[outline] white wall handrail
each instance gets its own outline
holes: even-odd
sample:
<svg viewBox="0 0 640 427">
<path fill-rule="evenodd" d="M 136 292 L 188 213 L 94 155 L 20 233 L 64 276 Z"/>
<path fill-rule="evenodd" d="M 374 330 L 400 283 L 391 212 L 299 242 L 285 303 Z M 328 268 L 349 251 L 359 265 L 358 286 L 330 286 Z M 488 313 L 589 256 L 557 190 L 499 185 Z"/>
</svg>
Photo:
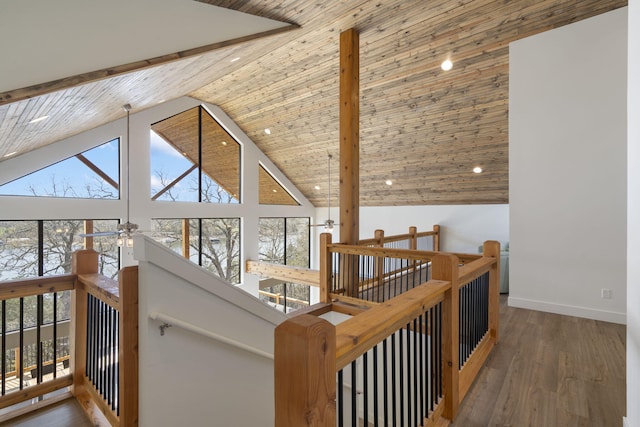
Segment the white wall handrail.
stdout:
<svg viewBox="0 0 640 427">
<path fill-rule="evenodd" d="M 170 326 L 175 326 L 185 330 L 205 336 L 212 339 L 263 357 L 272 360 L 274 359 L 274 355 L 249 345 L 240 342 L 219 334 L 215 333 L 192 324 L 162 313 L 156 312 L 152 312 L 148 314 L 150 319 L 159 321 L 164 323 L 161 327 L 161 331 Z"/>
</svg>

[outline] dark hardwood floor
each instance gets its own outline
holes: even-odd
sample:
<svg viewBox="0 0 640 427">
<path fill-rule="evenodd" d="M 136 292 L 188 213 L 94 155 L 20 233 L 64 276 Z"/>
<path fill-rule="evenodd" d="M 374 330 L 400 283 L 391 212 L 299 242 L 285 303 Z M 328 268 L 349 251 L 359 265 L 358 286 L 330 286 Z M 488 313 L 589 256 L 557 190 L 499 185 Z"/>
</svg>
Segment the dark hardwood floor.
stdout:
<svg viewBox="0 0 640 427">
<path fill-rule="evenodd" d="M 620 427 L 626 411 L 626 383 L 625 379 L 626 337 L 626 326 L 616 324 L 508 307 L 504 294 L 501 298 L 500 321 L 500 340 L 460 407 L 458 416 L 452 426 L 461 427 L 508 426 L 562 427 L 569 426 Z"/>
<path fill-rule="evenodd" d="M 93 425 L 83 411 L 79 403 L 73 398 L 69 398 L 36 411 L 5 422 L 0 424 L 1 426 L 22 427 L 92 427 Z"/>
</svg>

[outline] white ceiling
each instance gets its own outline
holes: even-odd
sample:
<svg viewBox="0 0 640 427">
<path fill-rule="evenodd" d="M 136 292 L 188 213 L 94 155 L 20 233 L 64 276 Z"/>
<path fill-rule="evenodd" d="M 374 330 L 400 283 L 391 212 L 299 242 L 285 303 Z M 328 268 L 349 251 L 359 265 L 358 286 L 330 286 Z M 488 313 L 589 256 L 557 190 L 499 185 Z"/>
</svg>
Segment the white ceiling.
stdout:
<svg viewBox="0 0 640 427">
<path fill-rule="evenodd" d="M 1 0 L 0 5 L 0 57 L 2 61 L 0 68 L 0 93 L 72 76 L 152 58 L 287 26 L 288 24 L 190 0 Z"/>
</svg>

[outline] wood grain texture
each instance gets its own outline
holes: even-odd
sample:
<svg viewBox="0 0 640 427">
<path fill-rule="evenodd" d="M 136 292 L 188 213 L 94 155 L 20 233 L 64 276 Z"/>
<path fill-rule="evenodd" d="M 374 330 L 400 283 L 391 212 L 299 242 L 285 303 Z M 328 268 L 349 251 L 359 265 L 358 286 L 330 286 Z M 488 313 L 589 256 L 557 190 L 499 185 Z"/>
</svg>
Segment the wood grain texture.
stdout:
<svg viewBox="0 0 640 427">
<path fill-rule="evenodd" d="M 531 426 L 562 427 L 571 425 L 582 426 L 619 426 L 626 411 L 625 386 L 625 349 L 626 333 L 623 325 L 508 307 L 506 303 L 506 296 L 501 296 L 500 313 L 500 342 L 492 351 L 465 399 L 460 406 L 458 416 L 452 426 L 456 427 L 515 426 Z"/>
<path fill-rule="evenodd" d="M 359 200 L 361 206 L 487 203 L 508 203 L 508 140 L 509 42 L 626 6 L 628 0 L 515 0 L 511 1 L 469 0 L 435 0 L 431 2 L 396 0 L 317 1 L 313 0 L 203 0 L 203 2 L 300 25 L 296 29 L 154 66 L 92 82 L 70 78 L 66 89 L 44 87 L 29 94 L 31 98 L 0 105 L 0 157 L 13 151 L 25 152 L 124 116 L 120 106 L 131 102 L 135 112 L 186 94 L 219 105 L 315 206 L 327 206 L 327 193 L 313 186 L 326 183 L 325 161 L 328 152 L 337 157 L 339 150 L 339 33 L 352 27 L 358 31 L 360 40 L 360 131 Z M 445 73 L 439 64 L 450 56 L 454 69 Z M 31 125 L 28 121 L 46 114 L 50 119 Z M 478 175 L 471 172 L 473 166 L 481 166 L 485 171 Z M 338 188 L 338 176 L 333 176 L 332 188 Z M 338 195 L 334 194 L 330 203 L 337 207 Z M 392 186 L 384 185 L 387 179 L 394 181 Z M 272 135 L 263 133 L 268 126 Z"/>
</svg>

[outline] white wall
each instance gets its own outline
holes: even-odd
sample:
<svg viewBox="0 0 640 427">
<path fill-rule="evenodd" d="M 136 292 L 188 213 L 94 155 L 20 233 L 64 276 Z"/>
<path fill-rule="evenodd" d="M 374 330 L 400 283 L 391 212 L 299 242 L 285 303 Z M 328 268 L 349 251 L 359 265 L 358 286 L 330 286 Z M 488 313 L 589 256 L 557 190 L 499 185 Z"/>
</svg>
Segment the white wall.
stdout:
<svg viewBox="0 0 640 427">
<path fill-rule="evenodd" d="M 629 40 L 628 95 L 628 207 L 627 298 L 627 427 L 640 426 L 640 364 L 640 262 L 640 196 L 640 119 L 640 56 L 640 0 L 629 0 Z"/>
<path fill-rule="evenodd" d="M 616 322 L 624 323 L 626 308 L 626 220 L 626 102 L 627 12 L 625 8 L 512 43 L 510 47 L 510 283 L 510 305 Z M 601 299 L 601 288 L 612 289 L 612 299 Z"/>
<path fill-rule="evenodd" d="M 430 206 L 360 207 L 360 239 L 372 238 L 376 229 L 383 229 L 386 235 L 406 234 L 411 226 L 416 226 L 419 231 L 431 230 L 436 223 L 441 226 L 441 246 L 442 251 L 469 253 L 477 253 L 479 248 L 485 240 L 499 240 L 503 246 L 509 241 L 509 205 L 434 205 Z M 331 209 L 331 217 L 336 223 L 333 239 L 334 243 L 339 240 L 339 209 Z M 315 215 L 316 223 L 321 223 L 327 218 L 327 208 L 318 208 Z M 322 230 L 320 226 L 318 232 Z"/>
<path fill-rule="evenodd" d="M 191 263 L 148 237 L 136 236 L 134 254 L 139 263 L 139 354 L 140 404 L 139 419 L 141 427 L 180 426 L 271 426 L 274 419 L 273 383 L 273 360 L 222 342 L 214 340 L 175 326 L 165 329 L 164 335 L 159 334 L 161 322 L 149 318 L 150 313 L 158 313 L 225 337 L 273 355 L 274 327 L 286 319 L 285 315 L 238 289 L 221 281 L 211 273 Z"/>
</svg>

